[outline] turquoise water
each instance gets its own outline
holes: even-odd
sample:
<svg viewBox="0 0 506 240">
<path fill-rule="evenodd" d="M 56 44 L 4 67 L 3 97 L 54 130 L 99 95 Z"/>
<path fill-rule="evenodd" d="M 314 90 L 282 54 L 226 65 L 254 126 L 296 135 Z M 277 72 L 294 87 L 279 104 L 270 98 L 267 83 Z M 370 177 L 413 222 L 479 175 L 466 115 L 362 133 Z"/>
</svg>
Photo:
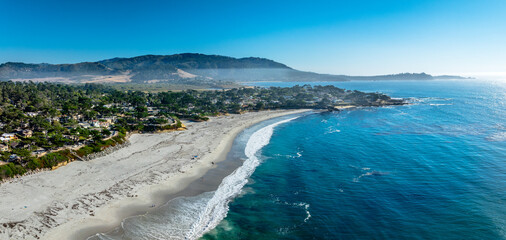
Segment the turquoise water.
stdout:
<svg viewBox="0 0 506 240">
<path fill-rule="evenodd" d="M 335 83 L 339 87 L 369 91 L 380 91 L 395 97 L 411 97 L 413 105 L 381 108 L 366 108 L 338 113 L 319 113 L 302 116 L 274 127 L 270 141 L 257 154 L 260 162 L 242 189 L 242 193 L 230 202 L 227 215 L 216 228 L 205 234 L 205 239 L 506 239 L 506 84 L 494 82 L 460 81 L 414 81 L 410 82 L 383 81 L 379 82 L 357 82 Z M 261 86 L 289 86 L 293 83 L 262 83 Z"/>
</svg>

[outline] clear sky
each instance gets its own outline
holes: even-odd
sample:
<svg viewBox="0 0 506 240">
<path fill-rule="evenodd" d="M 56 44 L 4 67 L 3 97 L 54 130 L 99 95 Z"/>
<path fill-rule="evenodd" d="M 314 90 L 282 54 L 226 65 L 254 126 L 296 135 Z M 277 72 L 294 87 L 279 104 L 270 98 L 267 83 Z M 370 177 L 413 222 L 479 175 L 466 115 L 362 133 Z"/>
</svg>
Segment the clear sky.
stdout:
<svg viewBox="0 0 506 240">
<path fill-rule="evenodd" d="M 297 69 L 323 73 L 367 75 L 407 72 L 425 72 L 435 74 L 499 75 L 506 72 L 506 0 L 358 0 L 334 1 L 314 0 L 308 1 L 240 0 L 228 1 L 214 0 L 144 1 L 48 0 L 0 0 L 0 63 L 10 61 L 61 63 L 92 61 L 115 57 L 129 57 L 147 54 L 168 54 L 193 52 L 241 57 L 257 56 L 276 60 Z"/>
</svg>

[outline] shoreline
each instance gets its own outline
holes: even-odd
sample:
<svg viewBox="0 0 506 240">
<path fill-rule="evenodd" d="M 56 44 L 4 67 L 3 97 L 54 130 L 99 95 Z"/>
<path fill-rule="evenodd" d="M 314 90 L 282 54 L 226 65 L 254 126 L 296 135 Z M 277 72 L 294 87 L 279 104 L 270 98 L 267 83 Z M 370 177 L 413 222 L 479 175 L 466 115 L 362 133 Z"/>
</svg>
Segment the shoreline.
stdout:
<svg viewBox="0 0 506 240">
<path fill-rule="evenodd" d="M 210 122 L 189 123 L 188 131 L 137 135 L 130 136 L 131 145 L 89 162 L 75 162 L 65 167 L 52 171 L 38 173 L 22 178 L 18 181 L 0 186 L 0 192 L 7 197 L 0 200 L 0 215 L 8 216 L 0 225 L 0 237 L 31 239 L 85 239 L 99 232 L 107 232 L 113 230 L 127 217 L 139 215 L 157 209 L 150 206 L 160 206 L 169 200 L 167 196 L 181 191 L 204 175 L 211 169 L 217 167 L 214 163 L 225 160 L 237 135 L 245 129 L 255 124 L 272 118 L 309 111 L 311 109 L 297 110 L 265 111 L 211 118 Z M 31 199 L 24 199 L 23 196 L 35 196 Z M 13 205 L 15 199 L 23 199 Z"/>
</svg>

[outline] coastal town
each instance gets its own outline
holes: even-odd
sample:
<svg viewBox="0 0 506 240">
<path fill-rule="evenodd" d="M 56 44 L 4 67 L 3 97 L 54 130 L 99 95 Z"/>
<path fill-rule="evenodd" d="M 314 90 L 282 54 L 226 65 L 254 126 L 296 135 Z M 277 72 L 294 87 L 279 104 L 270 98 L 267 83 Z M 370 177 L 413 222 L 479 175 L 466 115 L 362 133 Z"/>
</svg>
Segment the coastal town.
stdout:
<svg viewBox="0 0 506 240">
<path fill-rule="evenodd" d="M 203 91 L 189 90 L 174 92 L 149 93 L 138 91 L 119 91 L 109 86 L 93 84 L 79 85 L 68 85 L 45 83 L 24 83 L 2 82 L 0 100 L 0 179 L 12 178 L 39 169 L 53 169 L 76 160 L 86 160 L 88 155 L 125 143 L 128 134 L 134 132 L 157 132 L 171 130 L 182 130 L 186 127 L 180 120 L 207 121 L 209 116 L 215 116 L 227 114 L 239 114 L 249 111 L 258 111 L 270 109 L 321 109 L 338 110 L 339 107 L 396 105 L 403 104 L 403 100 L 393 99 L 384 94 L 345 90 L 332 86 L 313 86 L 308 85 L 285 88 L 274 87 L 270 88 L 247 87 L 224 90 L 211 90 Z"/>
<path fill-rule="evenodd" d="M 196 0 L 188 1 L 0 0 L 0 215 L 0 240 L 325 240 L 506 240 L 506 0 L 452 0 L 214 1 Z"/>
</svg>

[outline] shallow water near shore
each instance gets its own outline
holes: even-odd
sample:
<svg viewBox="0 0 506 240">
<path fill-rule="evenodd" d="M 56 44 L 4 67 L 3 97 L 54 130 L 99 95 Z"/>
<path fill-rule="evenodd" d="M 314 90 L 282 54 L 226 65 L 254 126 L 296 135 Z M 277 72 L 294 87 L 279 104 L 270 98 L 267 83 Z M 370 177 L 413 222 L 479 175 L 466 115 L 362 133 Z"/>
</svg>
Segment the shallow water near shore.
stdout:
<svg viewBox="0 0 506 240">
<path fill-rule="evenodd" d="M 257 165 L 251 158 L 261 147 L 268 143 L 273 127 L 297 117 L 308 114 L 303 113 L 280 117 L 264 121 L 246 129 L 237 136 L 225 161 L 219 162 L 201 178 L 193 182 L 182 191 L 164 196 L 168 202 L 161 206 L 156 206 L 149 212 L 141 215 L 130 217 L 122 221 L 121 226 L 110 232 L 98 234 L 87 239 L 193 239 L 216 226 L 226 214 L 228 202 L 236 195 L 240 193 L 242 185 L 246 183 L 247 179 Z M 244 152 L 247 147 L 253 148 L 249 156 Z M 262 141 L 252 144 L 251 139 L 258 139 Z"/>
<path fill-rule="evenodd" d="M 147 214 L 126 219 L 116 231 L 97 236 L 93 239 L 194 239 L 207 232 L 201 239 L 506 239 L 506 86 L 503 82 L 439 81 L 385 82 L 364 82 L 333 83 L 339 87 L 369 91 L 381 91 L 393 97 L 411 98 L 412 105 L 376 108 L 364 108 L 336 113 L 303 114 L 268 120 L 246 130 L 237 137 L 227 159 L 208 172 L 201 180 L 193 183 L 183 192 L 166 197 L 175 199 Z M 260 83 L 259 85 L 285 85 L 294 83 Z"/>
<path fill-rule="evenodd" d="M 411 97 L 413 105 L 378 108 L 366 108 L 338 113 L 327 113 L 307 115 L 277 127 L 268 145 L 261 150 L 261 162 L 243 189 L 243 194 L 230 203 L 230 209 L 226 217 L 217 227 L 206 234 L 202 239 L 492 239 L 506 239 L 506 103 L 506 84 L 494 82 L 454 81 L 434 81 L 384 82 L 362 82 L 334 83 L 336 86 L 367 91 L 382 91 L 394 97 Z M 262 86 L 285 85 L 291 83 L 258 83 Z"/>
</svg>

